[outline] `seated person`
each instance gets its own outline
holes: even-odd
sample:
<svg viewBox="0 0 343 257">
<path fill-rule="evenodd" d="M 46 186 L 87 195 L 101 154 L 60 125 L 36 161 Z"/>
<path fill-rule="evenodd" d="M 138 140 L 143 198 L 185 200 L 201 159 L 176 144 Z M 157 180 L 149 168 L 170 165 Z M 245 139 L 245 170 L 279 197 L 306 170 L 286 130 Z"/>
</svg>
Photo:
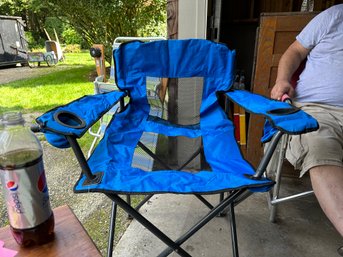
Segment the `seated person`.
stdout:
<svg viewBox="0 0 343 257">
<path fill-rule="evenodd" d="M 322 210 L 343 238 L 343 114 L 343 4 L 338 4 L 318 14 L 300 33 L 281 58 L 279 64 L 276 82 L 271 92 L 271 98 L 280 100 L 285 93 L 294 98 L 294 104 L 298 106 L 318 120 L 320 128 L 316 131 L 299 136 L 291 136 L 286 157 L 296 168 L 301 170 L 301 176 L 309 170 L 312 186 Z M 291 84 L 291 78 L 301 62 L 307 57 L 306 65 L 299 79 L 295 90 Z M 339 254 L 343 256 L 343 246 L 338 249 Z"/>
</svg>

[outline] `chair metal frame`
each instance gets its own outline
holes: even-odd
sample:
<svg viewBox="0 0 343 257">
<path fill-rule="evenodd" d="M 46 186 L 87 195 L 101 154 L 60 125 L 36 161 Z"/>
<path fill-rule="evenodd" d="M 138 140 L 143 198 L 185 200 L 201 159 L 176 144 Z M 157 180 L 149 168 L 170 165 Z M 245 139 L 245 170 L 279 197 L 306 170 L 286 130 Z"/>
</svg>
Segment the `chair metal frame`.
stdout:
<svg viewBox="0 0 343 257">
<path fill-rule="evenodd" d="M 282 203 L 297 199 L 312 195 L 314 194 L 313 190 L 309 190 L 291 195 L 280 197 L 281 180 L 282 174 L 282 169 L 285 158 L 285 156 L 289 139 L 289 135 L 285 134 L 281 139 L 279 144 L 279 151 L 276 151 L 273 158 L 277 158 L 277 163 L 275 172 L 275 176 L 274 180 L 276 184 L 274 185 L 273 189 L 268 192 L 268 203 L 270 210 L 270 214 L 269 219 L 272 223 L 276 222 L 277 206 Z"/>
<path fill-rule="evenodd" d="M 274 171 L 275 176 L 273 179 L 276 183 L 272 190 L 268 191 L 268 205 L 270 209 L 270 214 L 269 218 L 270 222 L 276 222 L 277 206 L 278 204 L 305 197 L 314 194 L 314 190 L 310 190 L 282 197 L 280 197 L 281 180 L 282 174 L 282 169 L 286 155 L 287 148 L 289 140 L 289 135 L 285 134 L 281 139 L 278 146 L 277 145 L 278 150 L 274 154 L 272 158 L 271 163 L 273 163 L 273 159 L 276 159 L 276 167 L 272 167 L 271 169 L 275 169 L 275 173 Z M 306 59 L 300 66 L 295 73 L 292 78 L 292 83 L 295 88 L 297 79 L 304 68 Z M 282 98 L 284 102 L 292 104 L 291 98 L 286 94 Z M 268 177 L 268 172 L 266 172 Z"/>
<path fill-rule="evenodd" d="M 137 211 L 152 195 L 150 195 L 142 201 L 136 209 L 131 206 L 130 203 L 122 199 L 119 194 L 111 193 L 105 193 L 112 201 L 112 207 L 110 221 L 107 256 L 111 257 L 113 253 L 113 248 L 115 229 L 115 225 L 117 206 L 121 207 L 121 208 L 145 227 L 153 234 L 166 244 L 168 247 L 157 256 L 160 257 L 167 256 L 173 252 L 175 252 L 183 257 L 192 257 L 180 246 L 199 230 L 204 226 L 213 218 L 220 215 L 223 211 L 227 210 L 229 214 L 232 245 L 232 257 L 239 257 L 236 224 L 234 207 L 252 194 L 252 192 L 247 189 L 240 189 L 236 190 L 233 190 L 221 201 L 215 206 L 212 206 L 205 198 L 200 195 L 196 194 L 196 197 L 200 199 L 211 211 L 180 237 L 175 242 Z M 75 137 L 71 136 L 66 136 L 67 139 L 82 169 L 82 171 L 87 177 L 89 181 L 93 181 L 99 178 L 91 172 L 86 159 Z M 263 175 L 270 160 L 271 159 L 280 139 L 284 133 L 282 131 L 278 131 L 272 139 L 253 177 L 257 179 Z M 223 199 L 223 194 L 220 195 Z"/>
</svg>

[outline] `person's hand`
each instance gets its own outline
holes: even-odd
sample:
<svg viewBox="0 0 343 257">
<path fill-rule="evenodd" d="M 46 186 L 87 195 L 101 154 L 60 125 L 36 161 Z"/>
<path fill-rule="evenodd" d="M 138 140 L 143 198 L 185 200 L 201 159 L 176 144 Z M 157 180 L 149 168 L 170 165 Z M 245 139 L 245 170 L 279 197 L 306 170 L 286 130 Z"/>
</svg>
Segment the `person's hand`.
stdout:
<svg viewBox="0 0 343 257">
<path fill-rule="evenodd" d="M 287 81 L 282 81 L 282 80 L 280 81 L 276 81 L 276 83 L 272 89 L 271 92 L 271 97 L 272 99 L 281 100 L 283 95 L 287 94 L 288 96 L 292 98 L 294 95 L 294 89 L 292 85 Z"/>
</svg>

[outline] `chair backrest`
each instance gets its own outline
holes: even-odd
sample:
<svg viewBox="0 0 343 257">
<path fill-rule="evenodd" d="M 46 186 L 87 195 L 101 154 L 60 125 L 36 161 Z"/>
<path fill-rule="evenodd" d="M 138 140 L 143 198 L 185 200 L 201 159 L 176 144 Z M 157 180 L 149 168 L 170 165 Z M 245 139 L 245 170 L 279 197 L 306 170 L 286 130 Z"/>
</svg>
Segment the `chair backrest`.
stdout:
<svg viewBox="0 0 343 257">
<path fill-rule="evenodd" d="M 119 88 L 130 91 L 130 94 L 133 99 L 137 98 L 146 97 L 146 77 L 167 78 L 178 78 L 201 77 L 205 78 L 204 83 L 203 98 L 206 98 L 217 91 L 224 91 L 229 89 L 232 84 L 235 52 L 230 50 L 222 44 L 214 43 L 210 41 L 195 39 L 189 40 L 167 40 L 145 43 L 137 41 L 124 44 L 115 52 L 116 72 L 116 81 Z"/>
<path fill-rule="evenodd" d="M 190 40 L 173 40 L 159 41 L 148 43 L 143 43 L 138 41 L 124 44 L 115 52 L 116 72 L 116 81 L 119 88 L 129 92 L 133 101 L 140 99 L 141 100 L 147 98 L 146 81 L 146 77 L 165 78 L 181 78 L 200 77 L 204 79 L 204 86 L 202 92 L 202 101 L 206 100 L 207 106 L 202 103 L 204 109 L 212 103 L 208 101 L 216 101 L 216 92 L 221 91 L 226 91 L 231 87 L 233 78 L 233 71 L 235 52 L 230 50 L 222 44 L 215 43 L 204 40 L 192 39 Z"/>
<path fill-rule="evenodd" d="M 211 164 L 212 169 L 218 164 L 217 168 L 230 159 L 241 159 L 241 154 L 233 135 L 233 126 L 231 121 L 227 119 L 225 114 L 218 102 L 217 93 L 221 91 L 228 91 L 232 85 L 234 66 L 235 52 L 228 49 L 225 45 L 198 39 L 190 39 L 188 40 L 168 40 L 145 43 L 136 41 L 122 44 L 114 53 L 114 57 L 116 69 L 116 84 L 122 90 L 127 91 L 131 98 L 128 113 L 125 117 L 132 125 L 132 129 L 136 131 L 140 129 L 144 132 L 161 134 L 167 137 L 178 137 L 199 138 L 202 143 L 207 162 Z M 187 124 L 181 124 L 171 117 L 172 111 L 168 111 L 168 117 L 162 117 L 155 115 L 151 112 L 152 106 L 147 93 L 147 77 L 179 79 L 186 78 L 196 78 L 202 82 L 202 86 L 196 89 L 201 91 L 199 110 L 194 114 L 199 116 L 198 122 Z M 193 90 L 189 85 L 181 83 L 178 87 Z M 169 109 L 173 100 L 169 94 Z M 195 95 L 197 92 L 191 91 L 189 95 Z M 215 154 L 214 149 L 221 149 Z M 188 120 L 194 120 L 190 116 Z"/>
<path fill-rule="evenodd" d="M 235 51 L 230 51 L 227 47 L 221 44 L 199 39 L 191 39 L 187 40 L 166 40 L 144 43 L 137 41 L 122 44 L 118 50 L 114 52 L 114 56 L 117 67 L 116 76 L 119 88 L 129 88 L 131 80 L 141 76 L 178 78 L 183 77 L 196 77 L 198 76 L 215 78 L 220 84 L 214 86 L 221 90 L 228 90 L 232 83 L 233 69 L 235 55 Z"/>
</svg>

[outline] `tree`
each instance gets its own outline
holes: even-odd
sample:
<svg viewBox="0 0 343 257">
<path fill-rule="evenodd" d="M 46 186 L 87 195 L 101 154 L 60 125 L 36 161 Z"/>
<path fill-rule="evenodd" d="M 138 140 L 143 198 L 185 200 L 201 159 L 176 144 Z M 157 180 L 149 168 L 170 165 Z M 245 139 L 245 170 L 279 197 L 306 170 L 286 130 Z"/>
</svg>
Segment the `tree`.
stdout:
<svg viewBox="0 0 343 257">
<path fill-rule="evenodd" d="M 82 37 L 90 46 L 95 43 L 100 43 L 105 45 L 106 49 L 106 59 L 109 63 L 111 59 L 111 53 L 113 40 L 119 36 L 161 36 L 161 23 L 164 28 L 162 37 L 166 34 L 166 0 L 114 0 L 110 1 L 106 0 L 50 0 L 46 2 L 46 7 L 51 10 L 60 17 L 65 17 L 70 24 Z M 40 2 L 40 0 L 32 0 Z"/>
<path fill-rule="evenodd" d="M 105 45 L 106 49 L 106 59 L 109 63 L 111 59 L 111 48 L 114 39 L 119 36 L 166 36 L 166 16 L 167 0 L 65 0 L 51 0 L 47 1 L 35 0 L 0 0 L 0 15 L 13 15 L 20 16 L 26 21 L 27 27 L 36 41 L 45 37 L 44 28 L 49 29 L 49 24 L 53 24 L 51 17 L 57 18 L 68 25 L 62 27 L 72 29 L 78 33 L 89 48 L 93 43 L 100 43 Z M 58 31 L 59 37 L 64 32 Z M 56 30 L 61 30 L 56 26 Z"/>
<path fill-rule="evenodd" d="M 30 31 L 30 33 L 34 39 L 35 42 L 43 41 L 42 38 L 45 38 L 45 34 L 44 29 L 46 20 L 49 15 L 49 11 L 46 6 L 38 1 L 30 0 L 0 0 L 0 15 L 15 16 L 20 16 L 26 23 L 26 31 Z"/>
</svg>

